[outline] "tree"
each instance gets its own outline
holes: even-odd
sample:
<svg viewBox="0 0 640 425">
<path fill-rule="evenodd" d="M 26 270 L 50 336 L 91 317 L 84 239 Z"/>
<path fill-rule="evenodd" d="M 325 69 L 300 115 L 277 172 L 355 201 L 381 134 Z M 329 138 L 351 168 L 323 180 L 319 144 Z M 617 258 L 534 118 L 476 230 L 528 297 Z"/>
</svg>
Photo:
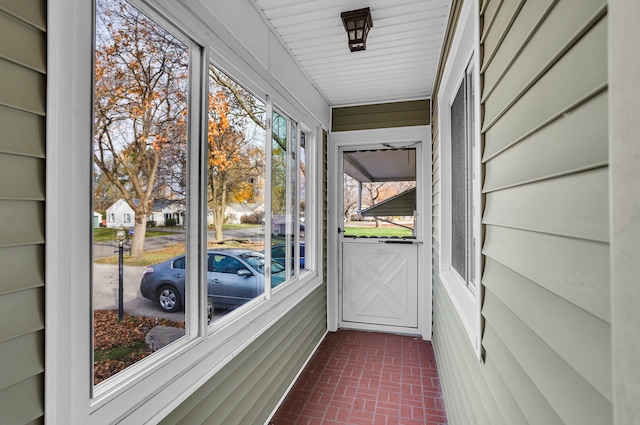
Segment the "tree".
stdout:
<svg viewBox="0 0 640 425">
<path fill-rule="evenodd" d="M 345 220 L 351 220 L 352 215 L 357 211 L 358 203 L 358 188 L 359 182 L 347 174 L 344 174 L 343 187 L 343 213 Z"/>
<path fill-rule="evenodd" d="M 264 159 L 264 132 L 249 128 L 255 125 L 255 121 L 263 122 L 264 110 L 253 96 L 235 83 L 224 77 L 211 66 L 208 114 L 208 174 L 209 206 L 213 212 L 215 239 L 224 240 L 222 226 L 224 219 L 224 212 L 229 201 L 238 202 L 253 202 L 259 200 L 263 181 Z M 218 83 L 224 79 L 226 84 Z"/>
<path fill-rule="evenodd" d="M 183 151 L 186 144 L 187 97 L 189 52 L 186 46 L 136 9 L 120 0 L 97 0 L 95 76 L 94 134 L 94 163 L 135 212 L 134 234 L 131 251 L 132 257 L 140 257 L 143 252 L 147 217 L 152 211 L 154 199 L 167 185 L 168 181 L 159 178 L 158 171 L 169 151 Z M 170 182 L 169 186 L 174 188 L 182 182 Z M 174 166 L 182 166 L 179 160 Z"/>
</svg>

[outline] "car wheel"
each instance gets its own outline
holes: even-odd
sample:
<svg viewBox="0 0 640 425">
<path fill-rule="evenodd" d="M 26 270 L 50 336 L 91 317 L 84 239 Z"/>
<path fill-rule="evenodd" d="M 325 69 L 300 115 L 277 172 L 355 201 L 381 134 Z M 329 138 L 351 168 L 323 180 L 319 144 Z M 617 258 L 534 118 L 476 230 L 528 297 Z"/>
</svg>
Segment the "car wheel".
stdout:
<svg viewBox="0 0 640 425">
<path fill-rule="evenodd" d="M 207 315 L 208 319 L 207 324 L 211 323 L 212 320 L 214 315 L 214 307 L 213 302 L 211 298 L 207 298 Z"/>
<path fill-rule="evenodd" d="M 158 292 L 158 301 L 163 311 L 168 312 L 175 312 L 179 310 L 181 304 L 179 295 L 175 288 L 169 285 L 165 285 L 160 288 Z"/>
</svg>

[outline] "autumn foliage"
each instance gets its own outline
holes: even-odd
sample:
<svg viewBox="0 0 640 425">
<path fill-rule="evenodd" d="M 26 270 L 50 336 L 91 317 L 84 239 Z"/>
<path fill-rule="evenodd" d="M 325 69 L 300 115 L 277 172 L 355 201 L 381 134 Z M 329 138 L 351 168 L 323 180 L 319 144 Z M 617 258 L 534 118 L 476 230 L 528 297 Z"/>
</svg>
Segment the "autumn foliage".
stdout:
<svg viewBox="0 0 640 425">
<path fill-rule="evenodd" d="M 214 227 L 217 241 L 223 239 L 222 228 L 226 206 L 231 202 L 255 202 L 260 200 L 260 192 L 264 169 L 264 135 L 263 108 L 251 94 L 214 68 L 210 66 L 210 75 L 208 111 L 208 175 L 209 207 L 213 213 Z"/>
<path fill-rule="evenodd" d="M 154 199 L 162 194 L 162 183 L 167 183 L 159 177 L 159 170 L 185 167 L 180 161 L 172 161 L 177 156 L 170 151 L 186 147 L 186 136 L 189 50 L 184 44 L 136 9 L 121 0 L 97 0 L 95 73 L 94 130 L 94 163 L 101 174 L 116 188 L 135 213 L 134 236 L 132 243 L 131 255 L 136 258 L 142 255 L 147 216 L 151 213 Z"/>
<path fill-rule="evenodd" d="M 161 319 L 133 316 L 126 313 L 122 321 L 117 321 L 117 311 L 111 310 L 94 310 L 94 352 L 99 353 L 119 348 L 125 348 L 125 355 L 116 359 L 110 359 L 98 360 L 94 362 L 94 383 L 97 384 L 147 356 L 153 352 L 145 343 L 145 336 L 154 326 L 168 326 L 184 328 L 184 323 Z"/>
</svg>

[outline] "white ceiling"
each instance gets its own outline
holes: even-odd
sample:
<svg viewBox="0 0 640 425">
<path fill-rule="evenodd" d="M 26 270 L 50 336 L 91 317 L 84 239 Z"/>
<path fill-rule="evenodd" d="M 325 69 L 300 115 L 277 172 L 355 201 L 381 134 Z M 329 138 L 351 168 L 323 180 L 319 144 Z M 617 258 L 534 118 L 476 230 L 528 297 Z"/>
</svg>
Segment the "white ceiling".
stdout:
<svg viewBox="0 0 640 425">
<path fill-rule="evenodd" d="M 447 0 L 253 0 L 277 34 L 312 81 L 332 106 L 340 106 L 427 98 L 431 95 L 451 1 Z M 350 52 L 347 43 L 347 36 L 340 18 L 340 12 L 370 7 L 374 24 L 368 36 L 366 51 Z"/>
</svg>

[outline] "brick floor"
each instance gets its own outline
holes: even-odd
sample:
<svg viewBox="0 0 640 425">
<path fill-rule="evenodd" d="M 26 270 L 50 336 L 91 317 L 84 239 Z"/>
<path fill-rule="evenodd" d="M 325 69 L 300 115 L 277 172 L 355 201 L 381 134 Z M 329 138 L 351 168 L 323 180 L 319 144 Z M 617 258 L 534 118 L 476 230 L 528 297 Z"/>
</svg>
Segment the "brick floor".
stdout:
<svg viewBox="0 0 640 425">
<path fill-rule="evenodd" d="M 271 421 L 271 425 L 342 425 L 346 424 L 361 425 L 446 425 L 447 423 L 435 359 L 431 343 L 414 337 L 362 331 L 341 330 L 327 335 Z"/>
</svg>

